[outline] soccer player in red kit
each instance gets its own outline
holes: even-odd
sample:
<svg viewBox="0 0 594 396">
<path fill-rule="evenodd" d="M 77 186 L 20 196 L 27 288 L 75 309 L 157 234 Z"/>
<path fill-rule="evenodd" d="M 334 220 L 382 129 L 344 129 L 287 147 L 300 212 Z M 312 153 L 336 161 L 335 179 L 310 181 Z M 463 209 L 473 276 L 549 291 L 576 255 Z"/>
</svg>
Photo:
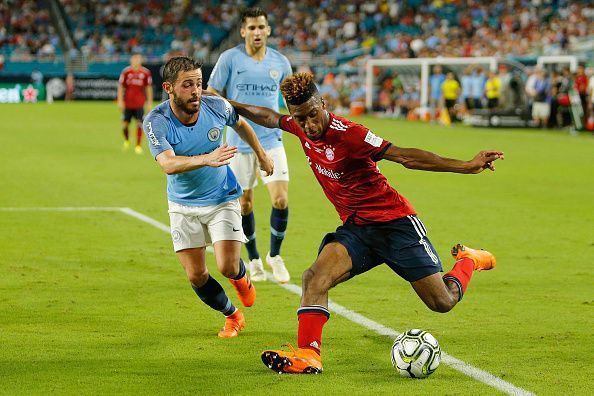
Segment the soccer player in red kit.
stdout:
<svg viewBox="0 0 594 396">
<path fill-rule="evenodd" d="M 296 373 L 321 373 L 322 367 L 320 354 L 322 329 L 330 315 L 328 308 L 328 290 L 334 286 L 383 263 L 409 282 L 422 301 L 434 312 L 448 312 L 462 299 L 474 270 L 491 270 L 496 264 L 495 257 L 487 251 L 472 249 L 460 244 L 453 246 L 452 254 L 456 261 L 451 271 L 443 275 L 441 262 L 427 235 L 426 229 L 409 202 L 392 187 L 378 169 L 377 161 L 384 159 L 399 163 L 410 169 L 473 174 L 488 169 L 494 170 L 494 161 L 504 158 L 501 151 L 482 151 L 469 161 L 445 158 L 424 150 L 399 147 L 381 138 L 365 127 L 328 112 L 318 92 L 311 73 L 297 73 L 281 83 L 281 91 L 288 105 L 291 116 L 282 115 L 263 107 L 231 102 L 239 114 L 266 127 L 278 127 L 299 137 L 310 167 L 327 197 L 335 207 L 343 223 L 336 231 L 325 236 L 314 264 L 303 273 L 301 306 L 298 310 L 298 350 L 265 350 L 261 357 L 267 367 L 277 372 Z"/>
<path fill-rule="evenodd" d="M 133 54 L 130 58 L 130 66 L 126 67 L 120 74 L 117 95 L 117 103 L 119 108 L 123 111 L 122 124 L 124 139 L 123 150 L 129 149 L 129 125 L 133 116 L 136 120 L 136 143 L 135 152 L 142 155 L 141 139 L 143 134 L 142 127 L 143 116 L 146 108 L 146 112 L 150 111 L 153 101 L 152 77 L 150 71 L 146 68 L 142 66 L 142 55 L 138 54 Z"/>
</svg>

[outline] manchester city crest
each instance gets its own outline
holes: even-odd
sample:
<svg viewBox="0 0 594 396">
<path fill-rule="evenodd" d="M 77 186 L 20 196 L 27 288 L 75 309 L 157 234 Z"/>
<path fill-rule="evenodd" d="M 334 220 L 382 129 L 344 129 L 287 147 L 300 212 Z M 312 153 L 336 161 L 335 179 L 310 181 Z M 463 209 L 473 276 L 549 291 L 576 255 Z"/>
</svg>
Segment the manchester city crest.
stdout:
<svg viewBox="0 0 594 396">
<path fill-rule="evenodd" d="M 270 69 L 270 70 L 269 74 L 272 79 L 277 80 L 278 80 L 280 76 L 280 72 L 278 70 L 274 69 Z"/>
<path fill-rule="evenodd" d="M 220 129 L 216 128 L 213 128 L 209 130 L 207 136 L 208 134 L 208 139 L 213 142 L 218 140 L 220 136 L 221 132 Z"/>
</svg>

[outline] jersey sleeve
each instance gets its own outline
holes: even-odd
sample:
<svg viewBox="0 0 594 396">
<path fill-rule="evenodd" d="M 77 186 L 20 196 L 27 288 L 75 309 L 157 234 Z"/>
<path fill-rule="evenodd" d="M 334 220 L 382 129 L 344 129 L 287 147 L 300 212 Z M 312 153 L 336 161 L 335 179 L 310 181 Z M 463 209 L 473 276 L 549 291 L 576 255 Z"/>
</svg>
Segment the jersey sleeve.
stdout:
<svg viewBox="0 0 594 396">
<path fill-rule="evenodd" d="M 152 80 L 152 75 L 150 71 L 151 70 L 146 69 L 146 86 L 152 86 L 153 81 Z"/>
<path fill-rule="evenodd" d="M 168 129 L 168 126 L 165 118 L 159 114 L 150 113 L 143 122 L 143 129 L 148 141 L 149 148 L 154 159 L 155 157 L 162 152 L 172 149 L 172 147 L 166 138 Z"/>
<path fill-rule="evenodd" d="M 224 91 L 227 85 L 229 79 L 231 68 L 231 57 L 229 52 L 225 51 L 220 56 L 212 71 L 208 82 L 208 86 L 210 86 L 216 90 L 220 93 Z"/>
<path fill-rule="evenodd" d="M 239 116 L 235 110 L 235 108 L 225 99 L 221 99 L 224 105 L 225 123 L 228 126 L 233 127 L 237 124 L 239 120 Z"/>
<path fill-rule="evenodd" d="M 379 161 L 385 152 L 392 144 L 388 141 L 376 135 L 368 129 L 360 125 L 354 125 L 348 130 L 348 134 L 346 134 L 347 144 L 349 147 L 349 152 L 353 157 L 362 159 L 366 158 L 370 158 L 375 161 Z"/>
<path fill-rule="evenodd" d="M 280 118 L 279 123 L 279 128 L 295 135 L 298 135 L 301 131 L 300 127 L 297 125 L 292 116 L 284 115 Z"/>
<path fill-rule="evenodd" d="M 124 85 L 125 81 L 125 77 L 126 71 L 124 71 L 126 70 L 122 71 L 119 77 L 119 80 L 118 81 L 120 85 Z"/>
<path fill-rule="evenodd" d="M 292 68 L 288 58 L 284 57 L 283 74 L 281 80 L 281 82 L 292 74 Z"/>
</svg>

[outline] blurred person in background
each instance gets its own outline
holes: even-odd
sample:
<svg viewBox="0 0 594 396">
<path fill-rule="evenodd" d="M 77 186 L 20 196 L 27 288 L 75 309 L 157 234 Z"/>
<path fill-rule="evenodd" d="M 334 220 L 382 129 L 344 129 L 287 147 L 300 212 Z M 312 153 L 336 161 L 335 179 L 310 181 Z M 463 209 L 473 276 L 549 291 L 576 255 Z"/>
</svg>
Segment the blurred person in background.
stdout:
<svg viewBox="0 0 594 396">
<path fill-rule="evenodd" d="M 485 81 L 486 79 L 484 75 L 482 67 L 478 66 L 472 75 L 471 84 L 471 93 L 473 100 L 473 109 L 479 109 L 483 108 L 482 101 L 483 96 L 484 92 Z"/>
<path fill-rule="evenodd" d="M 453 123 L 456 119 L 455 106 L 461 91 L 459 82 L 455 79 L 453 71 L 446 74 L 446 78 L 442 84 L 441 88 L 442 94 L 442 102 L 443 104 L 442 111 L 448 111 L 450 119 Z"/>
<path fill-rule="evenodd" d="M 588 90 L 589 80 L 587 75 L 586 75 L 584 66 L 580 65 L 577 70 L 574 81 L 575 88 L 578 93 L 580 97 L 583 113 L 583 118 L 584 124 L 588 117 Z"/>
<path fill-rule="evenodd" d="M 133 54 L 130 58 L 130 66 L 126 67 L 120 74 L 117 93 L 117 104 L 122 112 L 122 129 L 124 138 L 123 149 L 128 150 L 130 145 L 129 140 L 129 126 L 133 117 L 136 121 L 136 139 L 135 154 L 142 154 L 143 150 L 141 146 L 141 142 L 143 133 L 142 126 L 145 111 L 149 112 L 153 102 L 153 93 L 151 72 L 146 68 L 142 66 L 142 54 Z"/>
<path fill-rule="evenodd" d="M 324 78 L 322 83 L 320 87 L 320 93 L 330 109 L 335 110 L 339 105 L 339 95 L 337 90 L 335 86 L 335 78 L 333 73 L 328 73 Z"/>
<path fill-rule="evenodd" d="M 435 65 L 433 68 L 433 72 L 430 78 L 429 84 L 430 86 L 430 104 L 432 116 L 435 117 L 441 101 L 442 99 L 442 85 L 446 78 L 442 71 L 442 67 L 439 65 Z"/>
<path fill-rule="evenodd" d="M 464 103 L 465 109 L 467 113 L 474 108 L 473 103 L 471 92 L 472 92 L 472 68 L 473 67 L 469 66 L 464 69 L 463 75 L 461 78 L 461 97 Z"/>
<path fill-rule="evenodd" d="M 485 95 L 488 102 L 487 107 L 491 110 L 497 108 L 499 104 L 499 100 L 501 95 L 501 81 L 495 71 L 490 71 L 489 76 L 485 84 Z"/>
<path fill-rule="evenodd" d="M 533 95 L 532 116 L 535 122 L 537 122 L 538 126 L 543 128 L 547 126 L 549 121 L 550 113 L 551 89 L 551 84 L 550 80 L 543 69 L 538 69 L 536 72 L 536 77 L 534 83 L 534 88 L 530 91 Z"/>
</svg>

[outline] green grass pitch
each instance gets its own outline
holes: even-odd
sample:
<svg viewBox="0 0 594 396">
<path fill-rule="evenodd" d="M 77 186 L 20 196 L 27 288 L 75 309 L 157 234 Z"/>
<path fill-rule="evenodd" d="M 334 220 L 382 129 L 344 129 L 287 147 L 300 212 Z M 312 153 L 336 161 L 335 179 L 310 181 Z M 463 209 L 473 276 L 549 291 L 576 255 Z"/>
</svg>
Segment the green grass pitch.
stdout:
<svg viewBox="0 0 594 396">
<path fill-rule="evenodd" d="M 323 341 L 324 374 L 317 376 L 277 375 L 264 367 L 259 358 L 261 350 L 296 341 L 298 297 L 272 283 L 257 284 L 258 300 L 246 313 L 247 327 L 238 339 L 222 340 L 216 337 L 223 318 L 203 305 L 193 293 L 171 247 L 168 233 L 119 212 L 48 212 L 0 211 L 0 394 L 189 394 L 212 395 L 237 394 L 497 394 L 496 390 L 443 364 L 428 380 L 401 379 L 390 366 L 390 340 L 334 314 L 326 326 Z M 408 284 L 384 267 L 377 268 L 330 291 L 335 302 L 393 329 L 423 328 L 437 337 L 446 353 L 526 390 L 540 394 L 591 394 L 594 389 L 594 283 L 590 271 L 594 258 L 594 138 L 589 135 L 571 136 L 565 132 L 547 131 L 477 129 L 361 118 L 375 133 L 399 145 L 425 148 L 445 156 L 469 159 L 480 149 L 495 148 L 505 152 L 506 159 L 497 163 L 497 171 L 473 176 L 412 171 L 386 161 L 378 164 L 390 181 L 417 209 L 447 269 L 451 268 L 449 249 L 456 241 L 492 250 L 499 258 L 496 270 L 475 274 L 464 301 L 449 314 L 436 314 L 425 308 Z M 0 105 L 2 146 L 0 207 L 129 207 L 168 225 L 164 176 L 146 151 L 143 156 L 121 151 L 119 112 L 113 103 L 59 103 L 31 105 Z M 289 230 L 282 252 L 297 286 L 302 271 L 313 262 L 321 237 L 340 223 L 314 178 L 295 137 L 285 136 L 291 172 Z M 266 191 L 261 185 L 256 191 L 256 216 L 260 252 L 267 252 L 269 205 Z M 222 283 L 234 301 L 238 302 L 228 283 Z M 212 259 L 208 262 L 219 281 Z"/>
</svg>

